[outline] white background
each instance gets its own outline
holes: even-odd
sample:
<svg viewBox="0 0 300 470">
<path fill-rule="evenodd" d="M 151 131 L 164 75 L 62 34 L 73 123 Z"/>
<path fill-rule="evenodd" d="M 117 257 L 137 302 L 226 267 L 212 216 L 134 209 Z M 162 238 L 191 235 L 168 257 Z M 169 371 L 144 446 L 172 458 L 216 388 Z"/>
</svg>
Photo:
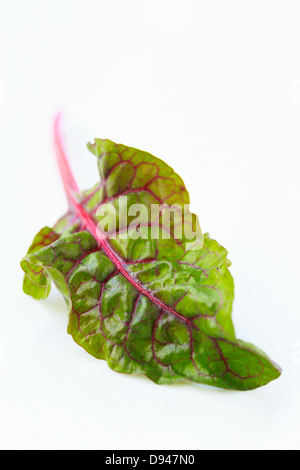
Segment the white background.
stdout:
<svg viewBox="0 0 300 470">
<path fill-rule="evenodd" d="M 0 418 L 0 448 L 11 449 L 300 449 L 300 299 L 299 213 L 300 99 L 300 4 L 298 0 L 207 1 L 193 0 L 25 0 L 0 0 L 0 147 L 1 233 Z M 51 129 L 53 116 L 62 109 L 71 160 L 81 186 L 89 186 L 97 181 L 95 160 L 84 146 L 93 137 L 104 137 L 147 150 L 164 159 L 182 176 L 191 194 L 192 208 L 200 217 L 201 227 L 229 249 L 236 286 L 234 318 L 238 336 L 263 348 L 284 370 L 282 378 L 262 389 L 244 393 L 202 389 L 194 385 L 158 386 L 146 379 L 118 374 L 83 351 L 66 333 L 67 317 L 64 302 L 55 291 L 47 302 L 37 302 L 22 293 L 22 274 L 19 263 L 34 235 L 42 226 L 53 223 L 66 209 L 66 203 L 53 156 Z"/>
</svg>

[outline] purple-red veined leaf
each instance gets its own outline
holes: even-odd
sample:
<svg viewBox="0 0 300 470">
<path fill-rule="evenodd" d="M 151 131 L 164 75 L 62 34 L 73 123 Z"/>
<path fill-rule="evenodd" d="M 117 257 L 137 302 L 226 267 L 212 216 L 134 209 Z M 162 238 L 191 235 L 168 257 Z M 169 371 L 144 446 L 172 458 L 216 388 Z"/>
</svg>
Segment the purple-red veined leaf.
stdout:
<svg viewBox="0 0 300 470">
<path fill-rule="evenodd" d="M 231 317 L 234 289 L 226 250 L 207 235 L 195 238 L 191 249 L 189 233 L 199 225 L 195 215 L 190 214 L 190 228 L 179 237 L 178 226 L 184 223 L 184 208 L 189 202 L 189 195 L 180 177 L 164 162 L 147 153 L 105 140 L 96 140 L 89 148 L 97 158 L 101 181 L 92 189 L 80 193 L 72 176 L 60 142 L 56 134 L 60 167 L 71 210 L 53 229 L 44 228 L 37 236 L 27 256 L 22 260 L 21 265 L 26 274 L 24 290 L 35 298 L 46 298 L 50 291 L 50 279 L 65 298 L 69 312 L 68 331 L 76 342 L 97 358 L 106 360 L 111 368 L 119 372 L 144 374 L 157 383 L 172 383 L 184 379 L 229 389 L 246 390 L 257 388 L 279 377 L 280 369 L 262 352 L 253 346 L 236 340 Z M 154 204 L 176 206 L 179 216 L 167 226 L 161 212 L 157 221 L 159 236 L 154 238 L 146 220 L 130 218 L 124 222 L 119 206 L 122 202 L 126 196 L 127 210 L 140 203 L 149 210 Z M 96 227 L 100 220 L 99 209 L 106 209 L 110 203 L 119 215 L 113 232 L 105 239 Z M 130 224 L 130 231 L 139 231 L 142 236 L 125 238 L 121 235 L 127 232 Z"/>
</svg>

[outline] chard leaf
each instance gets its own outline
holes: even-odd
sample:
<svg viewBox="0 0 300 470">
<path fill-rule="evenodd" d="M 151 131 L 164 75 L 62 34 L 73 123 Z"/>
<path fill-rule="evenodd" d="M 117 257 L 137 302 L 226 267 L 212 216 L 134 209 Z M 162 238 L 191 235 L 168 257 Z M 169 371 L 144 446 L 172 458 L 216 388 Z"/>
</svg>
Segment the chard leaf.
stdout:
<svg viewBox="0 0 300 470">
<path fill-rule="evenodd" d="M 229 389 L 248 390 L 263 386 L 280 376 L 280 369 L 264 353 L 253 346 L 236 339 L 231 316 L 234 293 L 234 286 L 225 249 L 207 235 L 192 239 L 191 235 L 199 225 L 197 217 L 191 213 L 188 232 L 179 237 L 177 228 L 183 225 L 185 205 L 189 204 L 189 195 L 181 179 L 168 165 L 150 154 L 105 140 L 98 139 L 88 146 L 97 159 L 101 181 L 90 190 L 80 193 L 70 170 L 57 131 L 55 136 L 59 164 L 71 210 L 51 229 L 46 227 L 37 235 L 21 265 L 25 273 L 24 291 L 36 299 L 47 298 L 52 281 L 65 298 L 69 312 L 68 331 L 79 345 L 96 358 L 106 360 L 111 368 L 118 372 L 144 374 L 156 383 L 164 384 L 187 380 Z M 125 196 L 128 210 L 138 203 L 149 209 L 155 204 L 176 205 L 176 217 L 167 227 L 162 210 L 157 220 L 158 238 L 153 238 L 146 220 L 128 219 L 125 223 L 120 216 L 108 237 L 104 238 L 97 228 L 102 212 L 110 205 L 119 210 L 121 196 Z M 140 237 L 123 238 L 122 233 L 139 231 Z M 168 239 L 162 235 L 167 232 Z"/>
</svg>

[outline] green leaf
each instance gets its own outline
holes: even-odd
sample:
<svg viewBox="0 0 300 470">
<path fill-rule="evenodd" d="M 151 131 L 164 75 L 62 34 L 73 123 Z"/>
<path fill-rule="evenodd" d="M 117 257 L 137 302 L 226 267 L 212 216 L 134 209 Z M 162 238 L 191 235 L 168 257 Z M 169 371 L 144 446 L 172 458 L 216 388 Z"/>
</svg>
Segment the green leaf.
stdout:
<svg viewBox="0 0 300 470">
<path fill-rule="evenodd" d="M 51 280 L 65 298 L 69 312 L 68 331 L 76 342 L 97 358 L 106 360 L 111 368 L 119 372 L 143 374 L 160 384 L 187 380 L 229 389 L 248 390 L 262 386 L 279 377 L 281 370 L 264 353 L 253 346 L 236 339 L 231 316 L 234 294 L 234 286 L 225 249 L 207 235 L 202 236 L 197 217 L 188 210 L 189 196 L 182 180 L 167 164 L 146 152 L 116 144 L 110 141 L 97 139 L 94 144 L 87 145 L 97 159 L 101 181 L 90 190 L 78 194 L 76 185 L 60 146 L 59 150 L 60 168 L 71 209 L 53 229 L 45 228 L 37 236 L 27 256 L 20 263 L 26 275 L 24 290 L 35 298 L 46 298 L 50 291 Z M 157 220 L 155 238 L 145 215 L 135 218 L 130 212 L 136 204 L 143 204 L 149 213 L 154 204 L 161 207 Z M 97 230 L 97 224 L 103 219 L 103 213 L 112 206 L 118 215 L 115 226 L 108 231 L 108 238 L 104 239 Z M 174 206 L 174 217 L 168 225 L 164 217 L 166 204 Z M 190 218 L 187 230 L 177 230 L 184 228 L 184 218 L 187 214 Z M 123 220 L 125 196 L 129 220 Z"/>
</svg>

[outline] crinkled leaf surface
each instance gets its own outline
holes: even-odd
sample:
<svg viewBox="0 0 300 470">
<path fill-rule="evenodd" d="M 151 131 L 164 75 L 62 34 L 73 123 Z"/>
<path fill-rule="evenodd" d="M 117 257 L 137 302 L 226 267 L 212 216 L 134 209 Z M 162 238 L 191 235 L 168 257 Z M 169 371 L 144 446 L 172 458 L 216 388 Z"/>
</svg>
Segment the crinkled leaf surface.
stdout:
<svg viewBox="0 0 300 470">
<path fill-rule="evenodd" d="M 58 221 L 53 228 L 45 227 L 38 232 L 28 250 L 28 255 L 37 252 L 67 234 L 78 230 L 81 226 L 81 224 L 74 212 L 69 211 L 60 219 Z M 36 299 L 46 299 L 50 293 L 51 285 L 51 280 L 45 271 L 43 271 L 43 277 L 38 284 L 36 281 L 36 277 L 41 270 L 41 267 L 37 268 L 25 261 L 22 266 L 26 266 L 23 284 L 23 289 L 25 293 Z"/>
<path fill-rule="evenodd" d="M 20 264 L 25 272 L 24 291 L 37 299 L 46 298 L 50 291 L 51 279 L 65 299 L 69 310 L 68 331 L 76 342 L 97 358 L 106 360 L 111 368 L 119 372 L 144 374 L 157 383 L 171 383 L 185 379 L 229 389 L 246 390 L 257 388 L 279 377 L 281 371 L 265 354 L 253 346 L 236 340 L 231 315 L 234 292 L 233 280 L 228 268 L 227 251 L 207 235 L 195 242 L 200 244 L 196 250 L 188 250 L 190 240 L 176 237 L 175 224 L 165 227 L 162 217 L 158 221 L 159 230 L 168 230 L 170 238 L 151 239 L 146 223 L 142 238 L 133 239 L 120 236 L 128 227 L 118 220 L 114 239 L 97 237 L 98 207 L 113 203 L 117 209 L 121 196 L 126 196 L 128 206 L 141 203 L 148 207 L 152 204 L 176 204 L 180 208 L 189 203 L 189 196 L 181 179 L 167 164 L 147 153 L 103 140 L 96 140 L 89 148 L 97 158 L 101 181 L 91 190 L 77 195 L 65 158 L 61 155 L 61 168 L 70 204 L 70 210 L 53 229 L 45 228 L 37 235 L 27 255 Z M 197 217 L 192 215 L 191 226 L 197 225 Z M 139 231 L 143 224 L 138 223 Z"/>
</svg>

